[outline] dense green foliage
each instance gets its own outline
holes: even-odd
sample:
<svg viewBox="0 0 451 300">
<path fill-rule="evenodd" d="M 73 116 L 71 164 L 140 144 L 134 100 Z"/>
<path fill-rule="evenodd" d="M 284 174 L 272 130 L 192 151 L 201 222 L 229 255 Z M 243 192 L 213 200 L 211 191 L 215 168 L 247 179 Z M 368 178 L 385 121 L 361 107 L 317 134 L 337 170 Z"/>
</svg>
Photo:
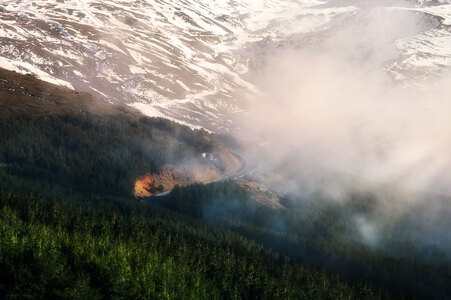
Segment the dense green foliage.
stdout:
<svg viewBox="0 0 451 300">
<path fill-rule="evenodd" d="M 296 298 L 344 298 L 379 297 L 365 284 L 347 285 L 334 276 L 307 268 L 302 264 L 273 253 L 237 234 L 182 215 L 176 215 L 158 207 L 140 203 L 130 196 L 135 177 L 163 165 L 197 157 L 200 152 L 211 150 L 216 145 L 205 131 L 195 131 L 165 120 L 148 118 L 132 119 L 122 115 L 94 115 L 82 113 L 70 115 L 18 115 L 0 118 L 0 189 L 9 192 L 0 194 L 0 298 L 173 298 L 181 299 Z M 35 196 L 34 192 L 39 192 L 48 200 Z M 231 186 L 230 195 L 240 191 Z"/>
<path fill-rule="evenodd" d="M 359 299 L 382 298 L 362 283 L 352 288 L 337 278 L 276 256 L 228 231 L 216 229 L 201 223 L 190 222 L 195 231 L 185 230 L 186 220 L 177 218 L 166 213 L 164 218 L 155 217 L 151 218 L 136 214 L 125 218 L 115 210 L 101 211 L 90 209 L 71 209 L 57 201 L 46 201 L 34 195 L 18 197 L 10 194 L 0 194 L 0 297 L 5 298 L 82 298 L 87 299 L 106 298 L 201 299 Z"/>
<path fill-rule="evenodd" d="M 97 115 L 79 113 L 68 115 L 18 115 L 0 118 L 0 189 L 7 192 L 0 195 L 0 298 L 152 298 L 203 299 L 256 298 L 301 299 L 380 298 L 381 292 L 373 292 L 381 288 L 403 294 L 442 298 L 450 294 L 450 265 L 430 255 L 428 260 L 417 260 L 419 254 L 405 247 L 397 249 L 413 254 L 402 259 L 377 251 L 360 242 L 348 213 L 371 214 L 371 202 L 366 195 L 355 195 L 345 206 L 319 198 L 308 201 L 286 198 L 283 205 L 290 208 L 277 210 L 258 204 L 238 185 L 231 182 L 175 188 L 169 197 L 162 199 L 160 206 L 141 203 L 132 198 L 131 191 L 136 177 L 164 165 L 198 157 L 201 152 L 210 151 L 216 144 L 205 131 L 192 130 L 163 119 L 145 118 L 131 118 L 124 115 Z M 323 268 L 349 281 L 343 282 L 338 277 L 318 270 Z M 41 194 L 46 200 L 36 196 L 34 192 Z"/>
<path fill-rule="evenodd" d="M 426 245 L 407 243 L 403 244 L 401 236 L 406 229 L 402 227 L 394 229 L 390 234 L 397 237 L 380 243 L 379 247 L 373 247 L 364 242 L 355 223 L 355 217 L 370 216 L 377 206 L 376 200 L 371 194 L 363 193 L 359 194 L 355 193 L 349 195 L 349 200 L 341 203 L 327 200 L 319 196 L 315 198 L 302 201 L 293 197 L 285 199 L 284 204 L 291 209 L 272 209 L 253 200 L 251 195 L 234 182 L 228 182 L 205 185 L 197 184 L 182 188 L 176 187 L 171 194 L 162 201 L 161 205 L 169 209 L 192 216 L 233 231 L 267 248 L 290 257 L 301 258 L 308 265 L 329 269 L 350 281 L 363 280 L 373 283 L 375 287 L 383 288 L 399 294 L 439 299 L 445 298 L 451 294 L 451 261 L 433 251 Z M 396 251 L 401 255 L 392 255 Z"/>
<path fill-rule="evenodd" d="M 54 115 L 40 116 L 20 115 L 0 119 L 0 161 L 3 166 L 0 170 L 0 187 L 21 191 L 26 190 L 38 191 L 47 197 L 64 197 L 71 192 L 71 198 L 77 196 L 82 199 L 98 196 L 113 196 L 130 197 L 135 178 L 150 171 L 157 171 L 164 164 L 175 163 L 188 159 L 197 158 L 199 151 L 206 151 L 214 147 L 214 143 L 204 131 L 195 131 L 167 120 L 143 117 L 136 120 L 120 115 L 95 115 L 81 113 L 77 115 Z"/>
</svg>

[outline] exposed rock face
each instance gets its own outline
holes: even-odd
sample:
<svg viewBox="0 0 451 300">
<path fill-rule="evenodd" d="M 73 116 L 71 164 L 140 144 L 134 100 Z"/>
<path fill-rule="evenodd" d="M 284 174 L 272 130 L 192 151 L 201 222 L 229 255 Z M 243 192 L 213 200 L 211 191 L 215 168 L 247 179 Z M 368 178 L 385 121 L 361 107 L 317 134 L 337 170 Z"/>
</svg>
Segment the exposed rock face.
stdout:
<svg viewBox="0 0 451 300">
<path fill-rule="evenodd" d="M 150 191 L 149 189 L 154 180 L 150 174 L 143 175 L 145 176 L 140 177 L 135 181 L 134 192 L 135 197 L 139 197 L 140 198 L 148 196 L 150 196 Z"/>
<path fill-rule="evenodd" d="M 183 186 L 198 182 L 206 183 L 237 171 L 242 167 L 242 160 L 226 148 L 222 148 L 200 157 L 198 161 L 187 163 L 180 165 L 166 165 L 162 167 L 158 173 L 149 173 L 140 177 L 135 181 L 134 192 L 135 197 L 140 198 L 149 197 L 165 191 L 170 191 L 176 185 Z"/>
</svg>

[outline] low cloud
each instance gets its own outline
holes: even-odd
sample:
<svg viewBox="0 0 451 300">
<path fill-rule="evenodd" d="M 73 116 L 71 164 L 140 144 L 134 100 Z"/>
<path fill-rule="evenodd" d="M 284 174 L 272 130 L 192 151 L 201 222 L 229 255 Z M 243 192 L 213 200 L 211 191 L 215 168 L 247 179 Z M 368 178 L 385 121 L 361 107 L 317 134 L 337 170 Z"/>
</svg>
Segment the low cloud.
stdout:
<svg viewBox="0 0 451 300">
<path fill-rule="evenodd" d="M 423 245 L 437 245 L 448 252 L 451 236 L 446 229 L 451 212 L 448 198 L 439 195 L 451 195 L 451 129 L 450 74 L 445 74 L 428 82 L 418 82 L 415 86 L 394 80 L 386 66 L 400 56 L 395 40 L 412 36 L 438 24 L 437 20 L 423 14 L 401 10 L 366 7 L 331 21 L 332 27 L 322 32 L 321 38 L 309 39 L 307 44 L 271 52 L 261 66 L 252 73 L 253 77 L 262 92 L 250 109 L 249 132 L 257 132 L 265 152 L 260 164 L 274 166 L 296 185 L 285 192 L 297 193 L 299 199 L 307 199 L 314 194 L 344 202 L 354 190 L 364 194 L 368 192 L 377 197 L 378 206 L 366 214 L 350 214 L 363 243 L 370 246 L 396 241 L 400 230 L 406 231 L 402 235 L 411 242 L 423 241 Z"/>
<path fill-rule="evenodd" d="M 449 154 L 451 143 L 450 125 L 451 104 L 448 100 L 451 90 L 447 75 L 423 88 L 409 87 L 393 81 L 380 63 L 393 55 L 394 38 L 409 35 L 424 28 L 424 24 L 418 21 L 418 15 L 401 13 L 401 20 L 389 21 L 377 8 L 377 13 L 356 17 L 361 24 L 366 16 L 374 24 L 366 27 L 370 31 L 352 30 L 346 26 L 318 44 L 299 49 L 283 50 L 268 58 L 263 69 L 258 70 L 256 81 L 263 91 L 262 95 L 251 109 L 251 130 L 259 133 L 263 141 L 268 144 L 274 160 L 294 159 L 302 164 L 307 162 L 318 167 L 359 176 L 369 180 L 422 190 L 429 190 L 451 194 L 451 158 Z M 366 61 L 358 54 L 355 46 L 362 42 L 361 48 L 369 53 Z M 372 56 L 370 50 L 381 51 Z M 379 25 L 386 29 L 374 31 Z M 364 35 L 364 41 L 371 41 L 368 45 L 361 41 Z M 404 26 L 397 27 L 400 21 Z"/>
</svg>

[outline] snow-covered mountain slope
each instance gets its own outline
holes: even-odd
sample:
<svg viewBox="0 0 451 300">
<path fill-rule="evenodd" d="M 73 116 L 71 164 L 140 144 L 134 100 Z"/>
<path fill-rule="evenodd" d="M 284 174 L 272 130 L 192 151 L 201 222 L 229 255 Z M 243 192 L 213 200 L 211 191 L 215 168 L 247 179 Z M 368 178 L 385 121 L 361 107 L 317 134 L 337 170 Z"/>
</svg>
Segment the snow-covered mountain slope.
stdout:
<svg viewBox="0 0 451 300">
<path fill-rule="evenodd" d="M 447 1 L 374 1 L 340 0 L 321 1 L 311 0 L 229 0 L 225 1 L 189 0 L 174 1 L 162 0 L 121 1 L 117 0 L 24 0 L 11 0 L 0 3 L 0 67 L 16 70 L 25 73 L 33 73 L 43 79 L 91 93 L 108 101 L 130 105 L 150 115 L 168 117 L 184 123 L 217 131 L 232 130 L 236 120 L 245 117 L 246 107 L 258 91 L 250 74 L 255 74 L 265 62 L 267 57 L 282 49 L 310 47 L 317 49 L 328 47 L 347 48 L 347 57 L 355 63 L 370 68 L 384 68 L 395 80 L 411 84 L 420 84 L 425 77 L 438 76 L 451 66 L 451 4 Z M 349 35 L 359 39 L 346 40 Z"/>
</svg>

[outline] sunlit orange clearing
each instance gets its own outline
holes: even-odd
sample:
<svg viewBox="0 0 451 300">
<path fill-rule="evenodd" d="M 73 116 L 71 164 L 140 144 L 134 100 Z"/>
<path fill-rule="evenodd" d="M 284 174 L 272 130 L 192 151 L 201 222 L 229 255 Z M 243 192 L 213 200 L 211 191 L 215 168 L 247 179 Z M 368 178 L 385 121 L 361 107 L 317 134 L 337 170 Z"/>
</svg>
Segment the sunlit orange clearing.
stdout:
<svg viewBox="0 0 451 300">
<path fill-rule="evenodd" d="M 137 197 L 147 197 L 151 196 L 150 189 L 151 183 L 152 185 L 153 180 L 150 174 L 147 174 L 137 179 L 134 186 L 134 196 Z"/>
</svg>

